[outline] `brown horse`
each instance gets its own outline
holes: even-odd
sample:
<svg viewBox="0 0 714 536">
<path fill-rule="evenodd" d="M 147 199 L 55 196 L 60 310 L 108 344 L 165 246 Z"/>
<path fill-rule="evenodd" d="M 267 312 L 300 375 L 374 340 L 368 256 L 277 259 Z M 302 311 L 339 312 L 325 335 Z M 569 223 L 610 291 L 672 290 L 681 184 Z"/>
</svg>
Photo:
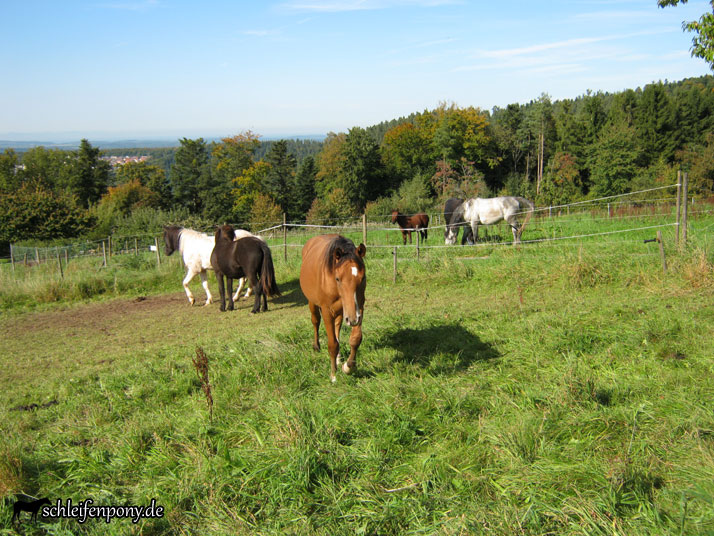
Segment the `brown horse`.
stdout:
<svg viewBox="0 0 714 536">
<path fill-rule="evenodd" d="M 404 243 L 406 246 L 407 236 L 408 234 L 410 244 L 412 243 L 412 239 L 411 235 L 413 231 L 418 231 L 425 242 L 427 239 L 427 230 L 429 222 L 428 214 L 420 213 L 410 216 L 403 215 L 396 210 L 392 211 L 392 217 L 391 222 L 399 225 L 402 230 L 402 234 Z"/>
<path fill-rule="evenodd" d="M 324 317 L 331 363 L 331 381 L 336 382 L 336 367 L 340 364 L 339 337 L 343 319 L 352 328 L 349 341 L 351 349 L 347 362 L 343 364 L 342 369 L 345 374 L 350 374 L 356 366 L 356 354 L 362 340 L 362 331 L 361 326 L 364 308 L 366 281 L 365 265 L 363 259 L 366 249 L 362 243 L 356 249 L 352 241 L 336 234 L 312 237 L 303 247 L 300 275 L 300 286 L 308 302 L 314 329 L 314 340 L 313 347 L 316 351 L 320 350 L 318 331 L 321 317 Z"/>
</svg>

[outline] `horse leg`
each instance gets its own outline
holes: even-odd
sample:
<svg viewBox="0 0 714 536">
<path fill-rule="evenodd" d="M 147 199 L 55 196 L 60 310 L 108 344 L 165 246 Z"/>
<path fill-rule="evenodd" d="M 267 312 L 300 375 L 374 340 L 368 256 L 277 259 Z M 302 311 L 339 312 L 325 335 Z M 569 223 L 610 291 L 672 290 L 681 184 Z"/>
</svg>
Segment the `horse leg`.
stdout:
<svg viewBox="0 0 714 536">
<path fill-rule="evenodd" d="M 195 299 L 189 287 L 189 283 L 197 273 L 191 268 L 188 268 L 187 273 L 182 283 L 186 293 L 188 299 L 191 306 L 195 303 Z"/>
<path fill-rule="evenodd" d="M 412 231 L 408 231 L 409 243 L 411 246 L 412 242 Z M 406 242 L 405 243 L 406 245 Z"/>
<path fill-rule="evenodd" d="M 233 291 L 232 293 L 233 285 L 233 278 L 226 276 L 228 290 L 227 292 L 228 300 L 228 304 L 227 309 L 233 312 L 234 308 Z"/>
<path fill-rule="evenodd" d="M 260 312 L 261 297 L 264 293 L 262 286 L 259 281 L 255 274 L 255 270 L 251 270 L 250 275 L 250 283 L 253 288 L 255 293 L 254 298 L 254 305 L 250 313 L 256 313 Z M 264 310 L 267 310 L 267 300 L 266 302 Z"/>
<path fill-rule="evenodd" d="M 308 302 L 309 309 L 311 313 L 311 318 L 314 329 L 314 337 L 313 348 L 316 352 L 320 350 L 319 337 L 319 328 L 321 317 L 320 308 L 315 304 L 311 302 Z"/>
<path fill-rule="evenodd" d="M 330 358 L 331 371 L 330 376 L 332 383 L 336 382 L 336 360 L 339 349 L 339 347 L 335 333 L 335 320 L 331 313 L 326 308 L 322 310 L 322 314 L 325 319 L 325 326 L 327 334 L 328 344 L 328 350 Z"/>
<path fill-rule="evenodd" d="M 472 236 L 474 243 L 475 245 L 478 239 L 478 228 L 479 224 L 476 222 L 472 222 L 471 224 Z"/>
<path fill-rule="evenodd" d="M 216 270 L 216 276 L 218 283 L 220 298 L 220 306 L 219 308 L 222 313 L 226 310 L 225 305 L 225 289 L 224 282 L 223 273 Z"/>
<path fill-rule="evenodd" d="M 513 218 L 512 220 L 508 221 L 508 222 L 511 227 L 512 232 L 514 240 L 514 245 L 520 243 L 520 234 L 517 219 Z"/>
<path fill-rule="evenodd" d="M 213 302 L 212 296 L 210 292 L 208 283 L 207 272 L 204 270 L 199 273 L 201 279 L 202 285 L 205 291 L 206 295 L 206 301 L 204 305 L 207 306 Z"/>
<path fill-rule="evenodd" d="M 341 358 L 342 358 L 340 350 L 340 334 L 343 320 L 343 316 L 344 315 L 340 314 L 335 317 L 334 323 L 335 327 L 335 336 L 337 341 L 338 349 L 336 359 L 336 364 L 338 367 L 341 363 Z"/>
<path fill-rule="evenodd" d="M 362 331 L 361 324 L 357 326 L 353 326 L 350 335 L 350 355 L 346 363 L 343 364 L 342 369 L 345 374 L 351 374 L 356 367 L 356 354 L 362 340 Z"/>
<path fill-rule="evenodd" d="M 233 301 L 236 302 L 238 301 L 240 297 L 240 293 L 246 281 L 245 277 L 241 278 L 239 278 L 238 283 L 238 287 L 235 292 L 233 296 Z"/>
</svg>

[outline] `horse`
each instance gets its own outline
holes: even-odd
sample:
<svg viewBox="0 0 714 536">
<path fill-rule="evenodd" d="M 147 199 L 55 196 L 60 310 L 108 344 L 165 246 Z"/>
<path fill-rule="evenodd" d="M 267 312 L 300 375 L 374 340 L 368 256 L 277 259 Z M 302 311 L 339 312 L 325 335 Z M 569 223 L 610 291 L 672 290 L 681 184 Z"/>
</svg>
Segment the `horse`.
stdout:
<svg viewBox="0 0 714 536">
<path fill-rule="evenodd" d="M 204 305 L 209 305 L 213 300 L 208 286 L 207 271 L 213 269 L 210 262 L 210 256 L 215 244 L 214 237 L 189 229 L 173 225 L 164 227 L 165 254 L 169 256 L 178 250 L 182 255 L 184 264 L 187 269 L 187 273 L 183 281 L 183 286 L 191 306 L 196 302 L 188 285 L 195 275 L 199 273 L 206 296 L 206 301 Z M 244 230 L 235 230 L 238 239 L 246 236 L 256 236 Z M 236 294 L 233 299 L 237 300 L 246 280 L 241 278 Z M 245 297 L 250 296 L 250 289 L 247 290 Z"/>
<path fill-rule="evenodd" d="M 320 351 L 318 329 L 323 316 L 327 335 L 331 369 L 330 377 L 332 382 L 336 381 L 337 366 L 341 364 L 339 344 L 339 337 L 343 320 L 352 327 L 349 341 L 351 349 L 348 360 L 342 366 L 342 371 L 349 375 L 356 367 L 356 354 L 362 340 L 362 325 L 365 298 L 366 280 L 365 265 L 363 259 L 367 249 L 362 243 L 357 248 L 352 241 L 336 234 L 328 234 L 314 237 L 307 241 L 302 250 L 302 261 L 299 280 L 302 291 L 307 299 L 314 331 L 313 350 Z"/>
<path fill-rule="evenodd" d="M 51 503 L 48 497 L 33 501 L 25 501 L 18 499 L 13 506 L 13 515 L 11 521 L 12 524 L 16 518 L 19 519 L 19 516 L 22 511 L 30 512 L 32 521 L 36 520 L 39 511 L 43 505 L 50 505 Z"/>
<path fill-rule="evenodd" d="M 462 221 L 469 223 L 473 233 L 474 241 L 478 239 L 478 225 L 491 225 L 504 219 L 511 227 L 514 239 L 514 245 L 519 243 L 524 228 L 532 216 L 535 206 L 532 202 L 522 197 L 498 197 L 484 199 L 480 198 L 473 198 L 466 201 L 454 211 L 450 224 L 447 229 L 445 238 L 446 244 L 455 244 L 458 231 L 458 223 Z M 519 216 L 524 214 L 523 223 L 519 225 Z"/>
<path fill-rule="evenodd" d="M 410 244 L 412 243 L 412 239 L 411 235 L 413 231 L 418 231 L 425 242 L 427 239 L 427 230 L 429 222 L 429 216 L 423 213 L 419 213 L 411 216 L 404 215 L 395 210 L 391 214 L 392 217 L 391 222 L 399 225 L 402 230 L 403 241 L 406 246 L 407 236 L 408 234 Z"/>
<path fill-rule="evenodd" d="M 221 301 L 220 310 L 226 311 L 225 298 L 224 275 L 227 280 L 229 301 L 228 310 L 234 310 L 234 301 L 232 295 L 232 287 L 233 279 L 247 277 L 255 293 L 255 300 L 251 313 L 256 313 L 268 310 L 267 297 L 281 296 L 275 278 L 275 272 L 270 249 L 264 240 L 254 236 L 249 236 L 236 240 L 235 230 L 229 225 L 224 225 L 217 228 L 215 235 L 215 245 L 210 257 L 210 261 L 217 277 Z M 263 304 L 261 310 L 261 295 Z"/>
<path fill-rule="evenodd" d="M 458 208 L 463 203 L 463 199 L 457 198 L 451 198 L 446 201 L 444 208 L 444 222 L 446 223 L 445 234 L 445 239 L 448 235 L 449 231 L 452 226 L 456 226 L 453 231 L 455 234 L 454 241 L 458 238 L 459 229 L 462 225 L 464 228 L 464 232 L 462 236 L 461 245 L 463 245 L 467 243 L 472 244 L 474 243 L 472 231 L 470 227 L 463 226 L 463 221 L 456 221 L 452 222 L 452 217 Z"/>
</svg>

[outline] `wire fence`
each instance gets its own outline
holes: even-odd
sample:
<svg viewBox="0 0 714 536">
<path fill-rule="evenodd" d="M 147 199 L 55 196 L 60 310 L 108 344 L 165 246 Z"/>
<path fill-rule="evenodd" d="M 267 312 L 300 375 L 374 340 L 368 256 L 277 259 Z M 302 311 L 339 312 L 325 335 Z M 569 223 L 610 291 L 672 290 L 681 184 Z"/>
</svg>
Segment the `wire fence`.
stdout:
<svg viewBox="0 0 714 536">
<path fill-rule="evenodd" d="M 639 194 L 677 188 L 679 183 L 622 194 L 552 206 L 534 208 L 527 229 L 527 236 L 520 243 L 525 246 L 550 242 L 577 242 L 598 237 L 617 235 L 641 236 L 643 232 L 675 226 L 678 240 L 680 227 L 676 209 L 679 205 L 676 197 L 663 197 L 652 199 L 631 199 Z M 507 225 L 481 226 L 483 236 L 475 244 L 461 245 L 438 244 L 447 225 L 443 213 L 431 212 L 428 230 L 432 238 L 430 243 L 425 243 L 417 231 L 408 245 L 402 235 L 402 229 L 390 222 L 392 214 L 376 217 L 351 218 L 339 223 L 289 223 L 284 220 L 261 222 L 255 233 L 265 238 L 274 250 L 283 249 L 283 257 L 287 259 L 289 249 L 301 248 L 310 236 L 327 233 L 341 233 L 367 244 L 374 249 L 408 248 L 414 250 L 418 259 L 420 250 L 460 249 L 465 247 L 508 246 L 513 243 Z M 130 236 L 112 236 L 99 240 L 87 240 L 49 247 L 11 245 L 11 262 L 29 266 L 48 262 L 67 263 L 72 259 L 84 257 L 102 257 L 104 266 L 116 255 L 138 255 L 142 253 L 153 253 L 160 266 L 163 237 L 150 233 Z M 684 202 L 692 204 L 685 212 L 691 220 L 711 215 L 714 211 L 712 200 L 695 202 L 694 198 Z M 592 225 L 598 225 L 602 229 L 592 233 Z M 234 227 L 243 228 L 248 226 L 237 222 Z"/>
</svg>

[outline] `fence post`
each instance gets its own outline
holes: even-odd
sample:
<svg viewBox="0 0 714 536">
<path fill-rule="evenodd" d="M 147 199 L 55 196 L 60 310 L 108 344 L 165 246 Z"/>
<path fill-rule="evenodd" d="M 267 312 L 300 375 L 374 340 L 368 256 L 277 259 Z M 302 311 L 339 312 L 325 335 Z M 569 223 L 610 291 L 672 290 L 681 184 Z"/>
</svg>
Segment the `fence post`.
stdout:
<svg viewBox="0 0 714 536">
<path fill-rule="evenodd" d="M 664 248 L 661 230 L 657 230 L 657 241 L 659 245 L 660 254 L 663 267 L 663 272 L 666 273 L 667 271 L 667 267 Z"/>
<path fill-rule="evenodd" d="M 397 247 L 393 247 L 393 283 L 396 283 L 397 269 Z"/>
<path fill-rule="evenodd" d="M 686 246 L 687 240 L 688 214 L 688 174 L 686 171 L 683 175 L 683 201 L 682 230 L 682 241 Z"/>
<path fill-rule="evenodd" d="M 111 235 L 109 235 L 107 239 L 107 253 L 109 258 L 111 258 L 112 254 L 112 242 Z"/>
<path fill-rule="evenodd" d="M 103 266 L 107 267 L 107 260 L 106 245 L 104 240 L 102 240 L 102 244 L 103 262 Z"/>
<path fill-rule="evenodd" d="M 680 229 L 681 198 L 681 189 L 682 184 L 681 175 L 682 174 L 681 170 L 678 170 L 677 175 L 677 186 L 676 209 L 676 228 L 675 243 L 677 246 L 679 245 Z"/>
<path fill-rule="evenodd" d="M 68 251 L 67 247 L 64 248 L 65 266 L 69 265 L 68 264 Z"/>
<path fill-rule="evenodd" d="M 134 252 L 135 256 L 138 255 L 138 238 L 135 237 L 134 242 Z"/>
<path fill-rule="evenodd" d="M 63 274 L 63 270 L 59 251 L 57 248 L 56 255 L 57 260 L 60 276 L 63 280 L 64 275 Z"/>
<path fill-rule="evenodd" d="M 157 268 L 161 266 L 160 250 L 159 249 L 158 237 L 155 237 L 155 241 L 154 239 L 155 244 L 157 261 Z"/>
<path fill-rule="evenodd" d="M 283 213 L 283 227 L 284 257 L 284 261 L 287 262 L 287 228 L 286 215 L 287 214 Z"/>
<path fill-rule="evenodd" d="M 611 206 L 609 202 L 607 206 L 608 208 L 608 219 L 611 219 L 612 217 L 611 210 Z"/>
<path fill-rule="evenodd" d="M 417 229 L 416 236 L 416 257 L 418 261 L 420 258 L 420 233 Z"/>
<path fill-rule="evenodd" d="M 366 219 L 366 213 L 363 213 L 362 218 L 363 241 L 363 244 L 367 245 L 367 238 Z"/>
<path fill-rule="evenodd" d="M 13 246 L 14 245 L 10 244 L 10 255 L 12 268 L 13 274 L 15 271 L 14 254 L 13 250 Z"/>
<path fill-rule="evenodd" d="M 36 246 L 35 249 L 35 256 L 37 264 L 38 266 L 40 263 L 39 250 Z"/>
</svg>

